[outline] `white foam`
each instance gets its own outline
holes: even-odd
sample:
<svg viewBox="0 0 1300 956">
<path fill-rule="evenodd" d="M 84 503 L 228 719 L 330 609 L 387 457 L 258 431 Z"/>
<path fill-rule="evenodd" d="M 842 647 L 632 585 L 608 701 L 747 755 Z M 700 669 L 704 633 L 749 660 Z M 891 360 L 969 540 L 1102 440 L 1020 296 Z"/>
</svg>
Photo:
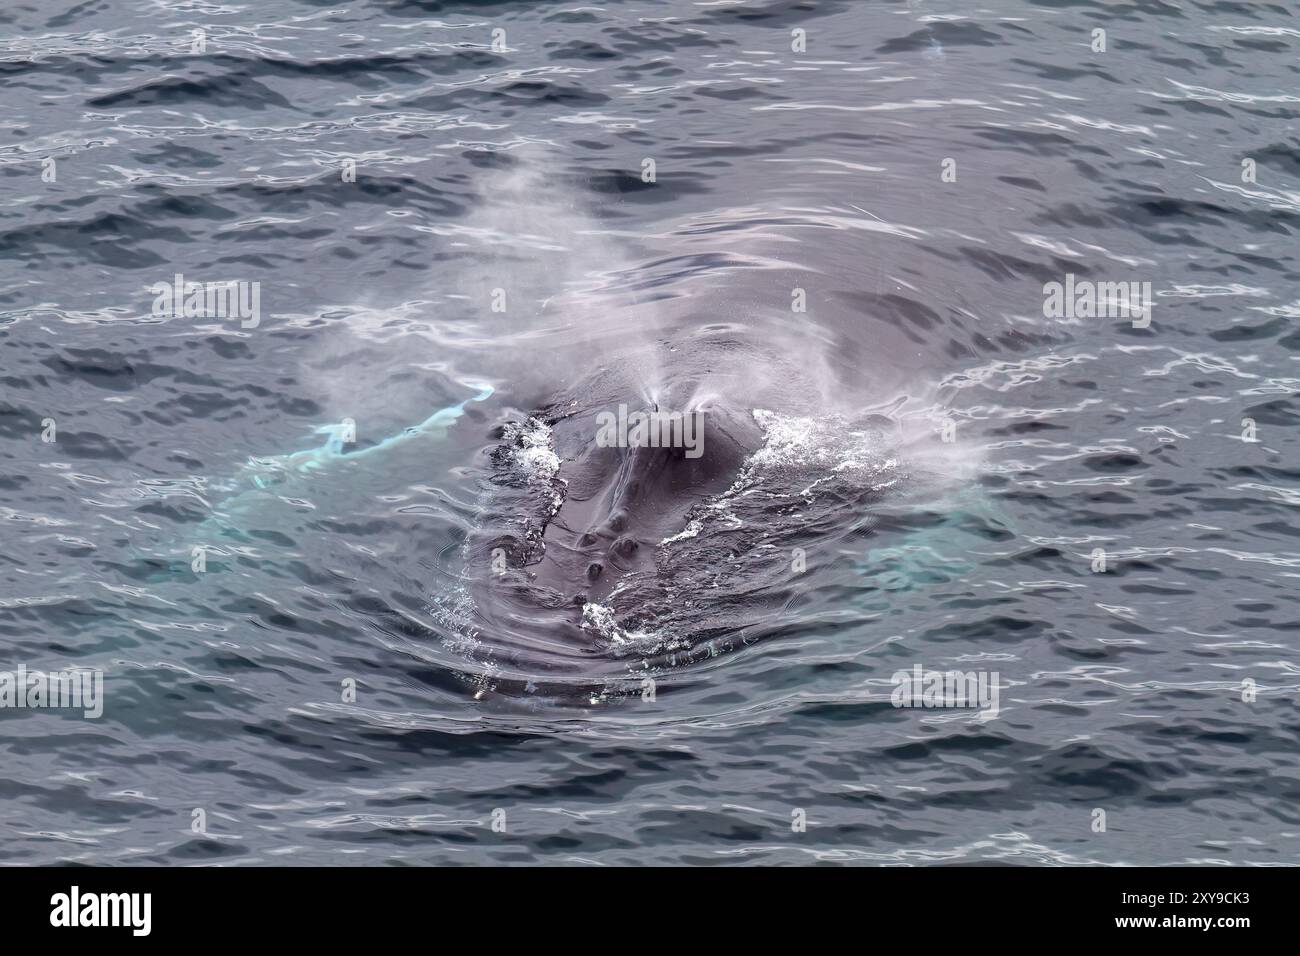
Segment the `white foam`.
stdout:
<svg viewBox="0 0 1300 956">
<path fill-rule="evenodd" d="M 512 458 L 521 473 L 527 477 L 548 480 L 554 477 L 559 470 L 561 462 L 553 449 L 553 435 L 550 426 L 536 418 L 530 418 L 527 423 L 508 423 L 505 427 L 505 438 L 513 447 Z"/>
<path fill-rule="evenodd" d="M 621 653 L 648 654 L 671 650 L 683 649 L 689 646 L 685 641 L 665 635 L 657 631 L 644 630 L 628 631 L 618 624 L 612 608 L 596 603 L 588 603 L 583 606 L 582 628 L 600 635 L 607 640 Z"/>
<path fill-rule="evenodd" d="M 895 459 L 883 457 L 886 449 L 881 432 L 875 429 L 853 430 L 845 420 L 837 416 L 818 418 L 785 416 L 763 409 L 754 409 L 753 416 L 765 433 L 765 444 L 747 460 L 746 471 L 751 474 L 767 471 L 787 471 L 793 468 L 821 470 L 830 473 L 857 473 L 872 477 L 894 470 L 899 464 Z M 820 479 L 809 486 L 809 490 L 818 483 Z"/>
<path fill-rule="evenodd" d="M 702 522 L 697 519 L 692 519 L 684 530 L 675 535 L 663 539 L 659 545 L 666 545 L 678 541 L 692 538 L 698 535 L 702 529 Z"/>
</svg>

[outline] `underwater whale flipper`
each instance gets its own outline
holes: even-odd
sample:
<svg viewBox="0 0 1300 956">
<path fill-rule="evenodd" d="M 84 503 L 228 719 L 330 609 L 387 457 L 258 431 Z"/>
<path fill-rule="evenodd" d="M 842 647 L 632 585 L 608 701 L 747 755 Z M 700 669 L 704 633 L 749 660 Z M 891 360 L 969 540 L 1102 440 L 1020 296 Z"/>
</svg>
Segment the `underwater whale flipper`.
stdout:
<svg viewBox="0 0 1300 956">
<path fill-rule="evenodd" d="M 197 526 L 185 547 L 170 549 L 162 556 L 140 555 L 141 560 L 154 568 L 144 579 L 148 581 L 161 581 L 177 573 L 189 573 L 192 548 L 209 548 L 219 555 L 226 553 L 216 542 L 224 540 L 240 543 L 253 543 L 245 529 L 254 511 L 260 504 L 283 497 L 282 493 L 267 494 L 269 489 L 282 487 L 304 477 L 325 472 L 332 463 L 376 458 L 398 446 L 420 437 L 438 437 L 464 415 L 468 403 L 486 401 L 494 392 L 493 386 L 475 383 L 476 394 L 452 405 L 437 409 L 419 423 L 409 426 L 373 445 L 349 450 L 346 427 L 342 425 L 322 425 L 314 432 L 325 436 L 325 441 L 317 447 L 266 457 L 251 457 L 237 475 L 216 484 L 215 488 L 222 497 L 210 509 L 209 516 Z"/>
<path fill-rule="evenodd" d="M 267 499 L 259 492 L 301 476 L 318 472 L 339 461 L 355 461 L 376 457 L 418 437 L 441 435 L 463 415 L 469 402 L 483 402 L 495 392 L 491 385 L 478 385 L 478 393 L 455 404 L 436 410 L 420 423 L 405 428 L 373 445 L 355 449 L 346 449 L 347 435 L 345 427 L 340 425 L 322 425 L 314 433 L 326 435 L 325 441 L 315 448 L 269 457 L 250 458 L 241 475 L 235 479 L 234 485 L 237 491 L 214 506 L 212 519 L 220 523 L 215 529 L 219 534 L 238 533 L 238 526 L 232 523 L 253 504 Z M 206 521 L 200 530 L 213 531 L 213 526 Z"/>
</svg>

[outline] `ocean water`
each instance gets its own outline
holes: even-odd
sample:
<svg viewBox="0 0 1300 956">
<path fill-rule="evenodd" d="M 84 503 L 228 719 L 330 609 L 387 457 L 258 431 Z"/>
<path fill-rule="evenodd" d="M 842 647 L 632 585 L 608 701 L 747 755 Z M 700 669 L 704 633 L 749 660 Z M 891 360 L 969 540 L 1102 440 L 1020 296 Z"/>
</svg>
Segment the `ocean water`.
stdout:
<svg viewBox="0 0 1300 956">
<path fill-rule="evenodd" d="M 1300 7 L 1289 1 L 575 2 L 44 0 L 0 9 L 0 722 L 0 862 L 189 865 L 1295 864 L 1300 856 L 1299 457 L 1296 348 L 1300 345 Z M 704 503 L 655 553 L 662 594 L 627 607 L 590 600 L 570 627 L 502 598 L 473 544 L 486 530 L 506 534 L 573 467 L 536 413 L 598 369 L 635 367 L 643 395 L 671 385 L 712 336 L 756 347 L 707 386 L 751 415 L 763 438 L 728 491 Z M 897 673 L 980 674 L 999 689 L 996 707 L 899 708 Z M 97 708 L 18 706 L 17 682 L 70 671 L 103 681 Z M 238 281 L 235 315 L 180 309 L 162 286 Z"/>
</svg>

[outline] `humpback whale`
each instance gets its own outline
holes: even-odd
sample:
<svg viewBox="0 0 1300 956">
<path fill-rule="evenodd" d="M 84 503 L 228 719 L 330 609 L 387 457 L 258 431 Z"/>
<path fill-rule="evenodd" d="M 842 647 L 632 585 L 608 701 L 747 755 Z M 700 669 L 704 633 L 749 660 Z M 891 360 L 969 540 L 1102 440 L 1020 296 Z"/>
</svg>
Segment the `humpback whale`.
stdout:
<svg viewBox="0 0 1300 956">
<path fill-rule="evenodd" d="M 675 348 L 662 343 L 652 349 L 653 361 L 635 350 L 585 373 L 523 420 L 507 423 L 498 430 L 499 444 L 489 452 L 494 464 L 495 495 L 489 510 L 495 515 L 514 512 L 524 517 L 516 524 L 474 541 L 468 562 L 527 595 L 537 610 L 551 610 L 568 623 L 580 625 L 592 606 L 630 609 L 662 590 L 656 560 L 659 547 L 687 529 L 691 514 L 735 484 L 747 459 L 762 445 L 763 435 L 748 401 L 736 399 L 735 377 L 740 367 L 756 358 L 753 348 L 715 328 L 696 331 Z M 618 443 L 607 440 L 615 421 L 625 426 L 630 419 L 648 427 L 623 429 Z M 654 422 L 673 422 L 655 431 Z"/>
<path fill-rule="evenodd" d="M 455 427 L 467 486 L 460 523 L 437 556 L 439 576 L 411 603 L 389 600 L 359 586 L 348 602 L 371 617 L 376 628 L 461 681 L 502 698 L 534 697 L 573 703 L 638 693 L 645 677 L 673 682 L 686 666 L 791 631 L 809 597 L 836 590 L 844 577 L 881 573 L 882 588 L 904 587 L 955 572 L 948 566 L 932 573 L 913 529 L 950 524 L 924 515 L 917 526 L 887 511 L 917 487 L 910 449 L 900 454 L 899 422 L 861 409 L 852 390 L 827 398 L 826 377 L 795 342 L 700 317 L 693 323 L 580 353 L 569 364 L 547 363 L 535 384 L 501 374 L 459 382 L 469 394 L 384 439 L 354 445 L 337 426 L 322 426 L 319 446 L 249 461 L 244 470 L 208 488 L 219 492 L 204 520 L 193 527 L 182 561 L 149 559 L 144 572 L 190 573 L 191 544 L 213 548 L 214 560 L 249 570 L 278 547 L 314 528 L 301 503 L 331 490 L 364 485 L 391 468 L 396 482 Z M 910 534 L 908 545 L 881 552 L 894 529 Z M 873 569 L 866 539 L 876 544 L 883 563 Z M 666 427 L 641 429 L 655 414 Z"/>
<path fill-rule="evenodd" d="M 847 421 L 830 413 L 793 352 L 726 324 L 702 325 L 650 345 L 632 345 L 573 377 L 557 394 L 496 424 L 483 451 L 490 464 L 477 525 L 463 549 L 466 594 L 460 620 L 441 622 L 473 637 L 461 648 L 477 665 L 466 670 L 485 688 L 514 697 L 521 692 L 571 699 L 637 692 L 637 680 L 726 652 L 779 629 L 780 617 L 798 590 L 804 549 L 826 558 L 830 543 L 849 533 L 899 476 L 899 465 L 882 454 L 897 423 L 874 415 Z M 597 438 L 623 406 L 629 419 L 635 411 L 699 417 L 698 447 L 634 439 L 612 445 Z"/>
</svg>

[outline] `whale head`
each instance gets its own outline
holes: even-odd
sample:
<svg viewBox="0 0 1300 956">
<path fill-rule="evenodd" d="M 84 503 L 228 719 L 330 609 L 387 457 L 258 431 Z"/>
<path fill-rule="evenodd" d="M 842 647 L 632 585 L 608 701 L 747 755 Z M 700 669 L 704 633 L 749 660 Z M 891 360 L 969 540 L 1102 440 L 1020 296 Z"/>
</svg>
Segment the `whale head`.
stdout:
<svg viewBox="0 0 1300 956">
<path fill-rule="evenodd" d="M 466 638 L 456 645 L 475 666 L 476 681 L 501 693 L 550 694 L 567 699 L 627 676 L 629 666 L 668 666 L 724 626 L 710 600 L 727 592 L 716 583 L 736 568 L 727 540 L 765 535 L 773 509 L 786 508 L 785 499 L 732 500 L 744 495 L 755 453 L 767 445 L 762 409 L 795 407 L 810 391 L 793 362 L 766 343 L 756 343 L 723 325 L 700 325 L 687 336 L 652 349 L 632 347 L 594 367 L 574 367 L 564 385 L 505 413 L 494 426 L 480 503 L 464 544 L 463 599 L 456 598 L 452 626 Z M 727 517 L 734 506 L 755 513 L 741 528 Z M 730 605 L 715 608 L 731 626 L 742 617 Z M 767 603 L 754 599 L 746 611 L 766 614 Z"/>
<path fill-rule="evenodd" d="M 560 594 L 571 606 L 605 602 L 614 595 L 630 591 L 632 580 L 642 580 L 654 570 L 656 548 L 667 539 L 687 531 L 690 511 L 731 487 L 746 459 L 762 436 L 748 411 L 717 401 L 677 413 L 656 405 L 643 409 L 623 405 L 617 409 L 591 408 L 556 421 L 552 426 L 557 449 L 563 449 L 557 477 L 562 484 L 563 500 L 544 526 L 538 560 L 528 568 L 535 585 Z"/>
</svg>

